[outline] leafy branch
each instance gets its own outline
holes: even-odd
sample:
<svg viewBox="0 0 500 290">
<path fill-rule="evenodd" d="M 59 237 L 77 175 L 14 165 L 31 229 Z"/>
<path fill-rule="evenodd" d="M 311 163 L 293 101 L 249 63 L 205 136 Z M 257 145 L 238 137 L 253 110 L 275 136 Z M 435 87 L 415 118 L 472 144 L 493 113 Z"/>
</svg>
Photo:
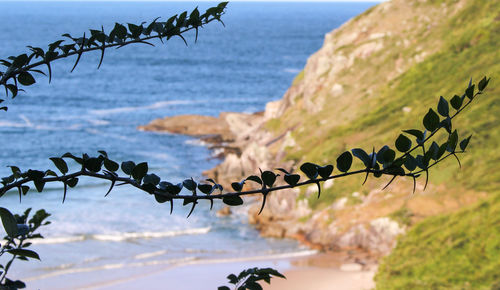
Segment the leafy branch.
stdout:
<svg viewBox="0 0 500 290">
<path fill-rule="evenodd" d="M 4 228 L 7 234 L 4 238 L 4 242 L 0 249 L 0 255 L 9 254 L 12 256 L 5 265 L 0 264 L 0 289 L 14 289 L 25 288 L 25 283 L 19 280 L 14 281 L 7 278 L 7 274 L 12 264 L 16 259 L 26 261 L 30 259 L 35 259 L 40 260 L 39 255 L 34 251 L 26 249 L 32 245 L 31 240 L 44 238 L 41 234 L 35 232 L 42 226 L 49 225 L 50 221 L 45 221 L 50 215 L 43 210 L 39 210 L 28 220 L 31 208 L 27 209 L 22 215 L 14 215 L 6 208 L 0 207 L 0 216 Z"/>
<path fill-rule="evenodd" d="M 195 29 L 195 42 L 197 41 L 199 29 L 213 21 L 224 22 L 220 19 L 224 13 L 228 2 L 222 2 L 215 7 L 211 7 L 202 15 L 196 7 L 189 15 L 187 11 L 171 17 L 163 23 L 157 18 L 148 24 L 144 22 L 137 24 L 128 23 L 127 26 L 117 23 L 107 35 L 102 25 L 100 29 L 90 29 L 90 37 L 86 37 L 86 33 L 81 37 L 74 37 L 67 33 L 63 34 L 64 40 L 58 40 L 48 45 L 48 49 L 44 50 L 39 47 L 28 46 L 30 53 L 11 56 L 6 59 L 0 59 L 0 65 L 6 67 L 6 71 L 0 71 L 0 86 L 4 86 L 7 97 L 11 93 L 12 98 L 16 97 L 20 91 L 25 91 L 20 86 L 30 86 L 36 83 L 33 73 L 47 75 L 37 67 L 46 65 L 50 83 L 52 76 L 51 63 L 56 60 L 76 55 L 76 60 L 70 72 L 75 69 L 84 53 L 100 50 L 101 54 L 97 69 L 101 66 L 106 49 L 116 47 L 117 49 L 130 44 L 139 43 L 154 46 L 149 40 L 158 39 L 163 43 L 176 36 L 181 38 L 187 46 L 186 40 L 182 34 Z M 8 110 L 4 105 L 0 110 Z M 0 99 L 0 104 L 6 100 Z"/>
<path fill-rule="evenodd" d="M 68 189 L 77 185 L 80 177 L 89 177 L 107 180 L 111 182 L 107 195 L 117 186 L 129 185 L 153 195 L 158 203 L 170 202 L 170 211 L 173 212 L 173 200 L 183 200 L 183 206 L 191 204 L 190 217 L 200 200 L 208 200 L 212 210 L 214 200 L 222 200 L 226 205 L 235 206 L 243 204 L 242 196 L 259 194 L 263 197 L 260 213 L 264 208 L 268 194 L 272 192 L 312 184 L 318 185 L 318 199 L 321 193 L 321 182 L 353 175 L 365 175 L 363 185 L 371 174 L 377 178 L 385 175 L 391 177 L 384 189 L 388 187 L 397 177 L 413 178 L 413 193 L 416 188 L 416 180 L 425 172 L 425 185 L 427 185 L 429 169 L 430 169 L 453 155 L 459 162 L 458 154 L 464 154 L 472 136 L 459 140 L 458 130 L 453 130 L 452 121 L 482 93 L 490 81 L 485 77 L 477 85 L 478 91 L 474 90 L 476 85 L 471 82 L 461 97 L 456 95 L 448 101 L 441 96 L 437 106 L 437 113 L 431 108 L 423 119 L 424 131 L 416 129 L 404 130 L 394 142 L 396 151 L 387 144 L 377 151 L 373 148 L 371 154 L 360 148 L 344 152 L 336 158 L 337 174 L 333 174 L 335 167 L 332 163 L 322 166 L 308 162 L 301 165 L 300 169 L 305 177 L 295 173 L 291 173 L 282 168 L 276 169 L 280 174 L 270 170 L 262 171 L 257 175 L 251 175 L 239 181 L 231 182 L 231 191 L 224 191 L 223 186 L 212 179 L 208 179 L 197 183 L 191 178 L 179 183 L 175 183 L 163 180 L 157 175 L 149 172 L 148 164 L 144 162 L 137 164 L 133 161 L 118 162 L 109 158 L 105 151 L 99 151 L 99 155 L 92 157 L 87 154 L 78 157 L 70 153 L 50 158 L 59 172 L 34 170 L 21 171 L 17 166 L 10 166 L 12 172 L 10 176 L 2 178 L 0 190 L 0 197 L 11 189 L 17 189 L 20 199 L 33 187 L 41 193 L 46 183 L 59 182 L 63 185 L 63 202 L 65 201 Z M 440 144 L 435 141 L 430 142 L 443 128 L 446 141 Z M 69 173 L 68 159 L 81 168 L 77 171 Z M 361 169 L 351 170 L 354 160 L 354 156 L 361 162 Z M 243 190 L 251 182 L 257 189 Z M 277 186 L 277 178 L 282 175 L 282 184 Z M 423 149 L 421 154 L 415 153 L 418 148 Z M 181 194 L 184 188 L 189 194 Z M 120 170 L 125 175 L 119 176 L 118 171 Z M 456 111 L 450 115 L 451 109 Z M 396 150 L 401 154 L 398 158 Z"/>
<path fill-rule="evenodd" d="M 256 282 L 263 280 L 270 285 L 270 281 L 273 276 L 281 278 L 286 279 L 284 275 L 274 269 L 270 268 L 249 268 L 251 269 L 244 270 L 237 276 L 233 274 L 228 275 L 227 278 L 230 284 L 234 284 L 234 290 L 263 290 L 262 286 Z M 217 290 L 230 290 L 230 288 L 226 286 L 220 286 Z"/>
</svg>

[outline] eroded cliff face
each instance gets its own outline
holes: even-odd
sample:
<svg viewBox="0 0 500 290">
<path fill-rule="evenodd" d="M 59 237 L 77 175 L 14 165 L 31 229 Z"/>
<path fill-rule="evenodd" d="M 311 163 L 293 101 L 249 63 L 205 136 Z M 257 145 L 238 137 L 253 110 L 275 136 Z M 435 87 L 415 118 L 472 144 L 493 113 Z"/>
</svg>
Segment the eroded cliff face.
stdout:
<svg viewBox="0 0 500 290">
<path fill-rule="evenodd" d="M 281 100 L 267 104 L 264 115 L 253 120 L 242 129 L 235 130 L 235 142 L 241 150 L 241 154 L 229 154 L 222 163 L 207 174 L 223 182 L 234 181 L 257 172 L 258 168 L 272 168 L 281 167 L 292 170 L 304 161 L 335 163 L 328 156 L 311 152 L 318 151 L 338 133 L 347 140 L 339 140 L 338 154 L 348 148 L 365 144 L 375 132 L 370 132 L 342 134 L 344 128 L 350 126 L 351 121 L 361 118 L 375 109 L 372 105 L 379 97 L 379 92 L 388 88 L 401 74 L 441 49 L 440 33 L 444 22 L 462 9 L 464 1 L 451 1 L 441 4 L 425 1 L 396 1 L 380 4 L 326 35 L 323 47 L 309 58 L 305 67 Z M 257 215 L 260 204 L 249 211 L 249 220 L 266 236 L 297 238 L 313 246 L 325 249 L 348 249 L 361 248 L 377 254 L 387 254 L 394 245 L 396 237 L 405 232 L 406 224 L 400 219 L 409 220 L 414 216 L 424 216 L 459 208 L 461 201 L 450 199 L 446 206 L 438 206 L 438 202 L 427 196 L 408 202 L 408 184 L 403 183 L 383 193 L 380 183 L 369 183 L 361 193 L 357 191 L 344 192 L 330 204 L 319 207 L 310 206 L 310 195 L 317 195 L 314 187 L 301 191 L 297 189 L 272 193 L 262 215 Z M 336 185 L 330 182 L 324 185 L 328 194 L 335 194 Z M 400 112 L 404 115 L 413 109 L 405 105 Z M 424 200 L 431 204 L 429 211 L 421 207 Z M 470 196 L 464 195 L 463 200 L 474 200 Z M 397 214 L 403 206 L 408 211 Z M 233 121 L 229 124 L 241 124 Z"/>
<path fill-rule="evenodd" d="M 400 120 L 414 118 L 414 103 L 396 104 L 384 98 L 412 68 L 444 49 L 443 35 L 447 33 L 447 23 L 468 4 L 466 0 L 457 1 L 393 0 L 378 5 L 327 34 L 322 48 L 310 57 L 304 69 L 296 78 L 281 100 L 268 103 L 263 114 L 250 114 L 222 113 L 218 120 L 229 134 L 224 146 L 239 149 L 226 151 L 224 162 L 205 174 L 226 185 L 258 172 L 258 168 L 269 169 L 281 167 L 293 172 L 302 162 L 311 161 L 319 164 L 334 163 L 338 154 L 355 147 L 371 147 L 394 137 L 403 128 L 387 129 L 405 123 Z M 363 249 L 377 256 L 387 254 L 395 244 L 395 239 L 414 221 L 430 215 L 451 211 L 480 198 L 478 194 L 465 191 L 458 196 L 442 194 L 447 188 L 432 185 L 418 196 L 409 196 L 412 184 L 402 181 L 383 191 L 381 182 L 371 181 L 361 188 L 361 181 L 349 179 L 325 182 L 322 197 L 316 202 L 316 188 L 294 189 L 271 193 L 262 215 L 257 215 L 261 204 L 257 204 L 249 210 L 249 220 L 266 236 L 296 238 L 312 246 L 324 249 Z M 384 123 L 379 120 L 394 115 L 400 116 Z M 422 191 L 423 185 L 417 184 L 417 191 Z M 371 126 L 373 122 L 381 123 L 376 127 Z M 430 100 L 434 96 L 425 96 Z"/>
</svg>

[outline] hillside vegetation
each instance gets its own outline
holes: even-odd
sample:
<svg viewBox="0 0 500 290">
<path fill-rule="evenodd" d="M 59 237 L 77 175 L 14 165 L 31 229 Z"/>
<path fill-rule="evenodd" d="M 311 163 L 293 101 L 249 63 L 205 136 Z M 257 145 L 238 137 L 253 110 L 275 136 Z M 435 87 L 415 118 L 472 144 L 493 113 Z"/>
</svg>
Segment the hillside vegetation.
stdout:
<svg viewBox="0 0 500 290">
<path fill-rule="evenodd" d="M 300 220 L 305 222 L 321 210 L 330 216 L 323 228 L 334 222 L 347 228 L 352 224 L 387 216 L 409 227 L 408 233 L 399 239 L 397 247 L 382 263 L 376 279 L 379 289 L 488 289 L 493 286 L 500 287 L 500 169 L 500 122 L 498 117 L 500 112 L 500 1 L 394 1 L 384 3 L 362 14 L 327 36 L 323 48 L 310 59 L 304 71 L 299 74 L 284 99 L 266 110 L 269 120 L 266 125 L 267 129 L 280 135 L 290 131 L 295 145 L 285 147 L 285 159 L 296 165 L 306 160 L 324 164 L 345 150 L 353 147 L 378 148 L 393 141 L 400 133 L 399 129 L 422 128 L 421 120 L 430 106 L 435 106 L 440 95 L 450 99 L 455 94 L 462 94 L 470 77 L 477 81 L 485 75 L 492 79 L 486 94 L 461 116 L 456 125 L 463 137 L 474 134 L 468 153 L 462 156 L 462 170 L 450 160 L 431 172 L 431 186 L 424 192 L 420 190 L 410 198 L 410 184 L 401 180 L 387 191 L 381 192 L 382 182 L 373 180 L 360 189 L 361 180 L 357 178 L 342 180 L 326 191 L 319 200 L 303 191 L 298 199 L 305 199 L 314 212 Z M 347 209 L 333 210 L 330 206 L 341 197 L 348 197 Z M 381 195 L 377 202 L 364 202 L 351 193 L 359 191 L 365 196 Z M 276 153 L 283 149 L 282 144 L 273 145 Z"/>
</svg>

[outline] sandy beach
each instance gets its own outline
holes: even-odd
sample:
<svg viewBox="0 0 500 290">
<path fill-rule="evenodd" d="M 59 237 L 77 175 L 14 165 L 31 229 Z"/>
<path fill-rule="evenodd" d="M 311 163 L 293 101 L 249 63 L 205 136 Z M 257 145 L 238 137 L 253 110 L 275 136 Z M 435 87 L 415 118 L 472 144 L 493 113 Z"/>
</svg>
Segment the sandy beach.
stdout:
<svg viewBox="0 0 500 290">
<path fill-rule="evenodd" d="M 370 289 L 374 288 L 375 284 L 373 281 L 373 277 L 375 273 L 375 269 L 357 270 L 353 270 L 349 271 L 332 268 L 308 267 L 301 267 L 299 268 L 294 268 L 284 273 L 287 278 L 286 280 L 280 279 L 274 279 L 271 284 L 263 288 L 267 290 L 281 290 L 279 289 L 296 290 L 310 289 L 319 290 L 330 290 L 334 289 L 339 290 L 353 290 Z"/>
<path fill-rule="evenodd" d="M 235 259 L 198 261 L 200 260 L 187 261 L 174 265 L 156 263 L 152 260 L 149 264 L 124 267 L 110 267 L 98 269 L 88 269 L 88 271 L 72 272 L 43 276 L 27 281 L 30 289 L 98 289 L 103 290 L 132 289 L 173 289 L 186 290 L 215 289 L 223 285 L 232 286 L 227 283 L 226 276 L 232 273 L 236 274 L 245 269 L 255 267 L 273 267 L 285 275 L 288 279 L 273 278 L 270 286 L 264 282 L 260 284 L 267 290 L 288 289 L 307 289 L 324 290 L 328 289 L 353 290 L 372 289 L 374 286 L 373 277 L 376 271 L 376 264 L 364 265 L 345 262 L 345 253 L 320 253 L 299 257 L 272 256 L 266 257 L 246 258 L 242 260 Z"/>
</svg>

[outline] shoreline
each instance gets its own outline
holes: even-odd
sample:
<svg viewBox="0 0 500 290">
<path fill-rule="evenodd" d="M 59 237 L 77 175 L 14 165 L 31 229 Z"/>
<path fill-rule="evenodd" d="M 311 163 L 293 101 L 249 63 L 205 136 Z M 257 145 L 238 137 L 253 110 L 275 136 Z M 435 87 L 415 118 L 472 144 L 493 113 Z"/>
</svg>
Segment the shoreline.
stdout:
<svg viewBox="0 0 500 290">
<path fill-rule="evenodd" d="M 325 253 L 314 250 L 301 250 L 303 251 L 267 255 L 267 256 L 197 260 L 188 260 L 175 264 L 163 263 L 151 260 L 142 265 L 131 265 L 124 267 L 115 267 L 111 265 L 90 271 L 75 271 L 52 276 L 29 279 L 30 288 L 39 289 L 92 289 L 107 290 L 148 288 L 146 289 L 181 289 L 185 290 L 214 289 L 223 285 L 228 285 L 226 276 L 233 273 L 237 275 L 243 270 L 255 267 L 271 267 L 285 275 L 287 279 L 273 278 L 270 285 L 262 281 L 261 285 L 267 290 L 288 289 L 331 289 L 331 285 L 336 285 L 335 289 L 345 290 L 352 289 L 370 289 L 374 287 L 373 277 L 377 268 L 377 264 L 367 264 L 363 265 L 350 260 L 345 252 L 331 252 Z"/>
<path fill-rule="evenodd" d="M 287 277 L 285 279 L 275 278 L 271 279 L 271 285 L 264 282 L 260 283 L 263 288 L 268 290 L 291 289 L 301 290 L 305 289 L 330 290 L 333 284 L 338 290 L 351 290 L 372 289 L 375 285 L 373 279 L 378 265 L 371 265 L 363 268 L 355 267 L 351 264 L 344 264 L 339 267 L 331 267 L 328 261 L 338 260 L 339 256 L 335 253 L 317 253 L 309 256 L 299 257 L 273 257 L 249 259 L 238 261 L 221 260 L 204 263 L 187 263 L 183 265 L 161 269 L 141 276 L 127 278 L 81 289 L 113 290 L 118 289 L 137 289 L 144 286 L 150 289 L 182 289 L 186 290 L 215 289 L 219 286 L 228 285 L 226 276 L 232 273 L 236 274 L 245 269 L 256 267 L 270 267 L 275 268 Z M 190 277 L 194 277 L 188 281 L 179 281 L 178 277 Z"/>
</svg>

